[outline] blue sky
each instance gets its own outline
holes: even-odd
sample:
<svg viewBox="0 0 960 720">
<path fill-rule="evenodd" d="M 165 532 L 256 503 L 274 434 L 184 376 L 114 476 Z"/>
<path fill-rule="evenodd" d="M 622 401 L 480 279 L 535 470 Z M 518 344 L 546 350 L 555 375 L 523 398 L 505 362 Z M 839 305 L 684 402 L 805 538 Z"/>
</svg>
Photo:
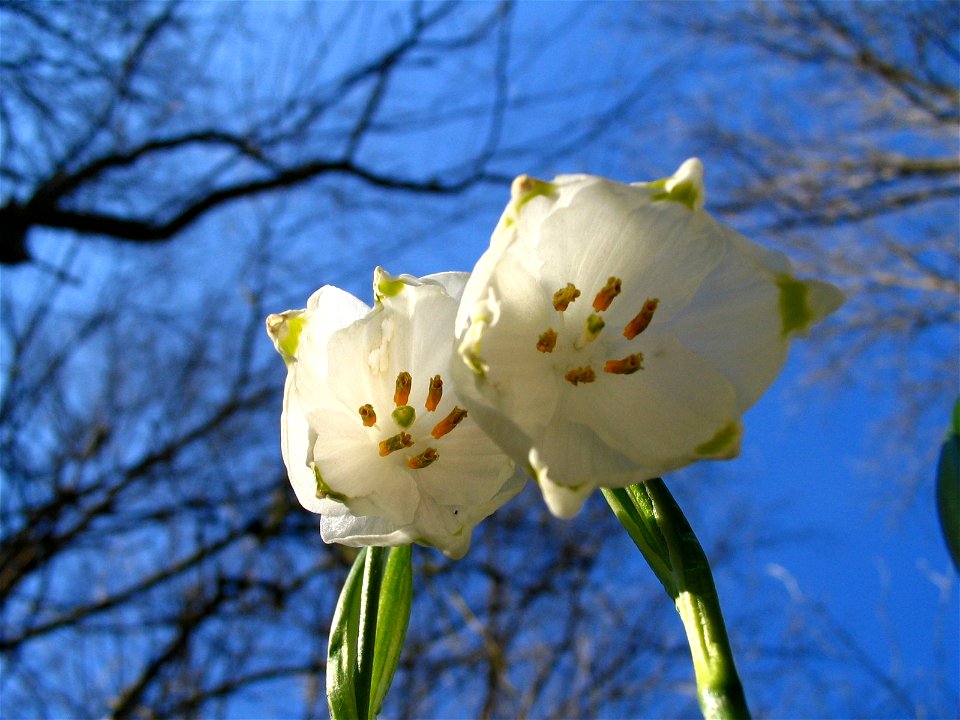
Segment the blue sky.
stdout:
<svg viewBox="0 0 960 720">
<path fill-rule="evenodd" d="M 746 617 L 768 629 L 758 634 L 767 647 L 802 640 L 820 651 L 797 660 L 796 677 L 779 680 L 815 700 L 814 676 L 852 687 L 852 692 L 876 692 L 876 706 L 857 702 L 826 709 L 839 716 L 849 707 L 879 707 L 892 717 L 907 712 L 894 699 L 887 703 L 868 667 L 891 678 L 918 702 L 929 697 L 932 711 L 956 705 L 960 639 L 957 580 L 942 542 L 932 495 L 936 457 L 958 389 L 957 375 L 937 377 L 943 388 L 916 414 L 908 406 L 910 373 L 924 374 L 929 359 L 958 358 L 956 327 L 940 327 L 917 336 L 905 356 L 894 355 L 897 338 L 881 338 L 841 373 L 831 358 L 843 351 L 851 312 L 841 312 L 809 339 L 797 341 L 780 379 L 746 416 L 742 456 L 734 461 L 699 465 L 666 478 L 690 516 L 708 555 L 731 536 L 751 542 L 717 575 L 719 594 L 734 629 Z M 670 175 L 689 155 L 705 158 L 708 205 L 722 204 L 745 178 L 743 166 L 702 127 L 713 122 L 732 132 L 775 131 L 817 155 L 829 156 L 858 125 L 853 97 L 870 89 L 844 86 L 836 73 L 791 68 L 741 44 L 720 44 L 685 31 L 683 26 L 748 6 L 692 2 L 657 5 L 546 2 L 517 4 L 503 61 L 506 97 L 518 103 L 495 134 L 477 108 L 496 92 L 489 47 L 466 58 L 456 72 L 439 76 L 428 63 L 401 72 L 383 108 L 383 131 L 360 150 L 359 158 L 383 160 L 403 173 L 426 175 L 462 146 L 481 148 L 494 137 L 505 151 L 492 165 L 503 176 L 587 172 L 632 182 Z M 373 267 L 417 275 L 470 268 L 485 248 L 510 188 L 490 183 L 453 198 L 418 198 L 400 194 L 368 195 L 346 180 L 333 192 L 310 187 L 253 200 L 201 220 L 173 243 L 149 250 L 95 242 L 78 244 L 80 285 L 63 288 L 63 309 L 94 307 L 114 278 L 125 278 L 131 305 L 231 324 L 248 309 L 246 294 L 256 289 L 269 312 L 302 305 L 317 286 L 334 283 L 370 303 Z M 303 82 L 323 93 L 331 77 L 369 53 L 403 22 L 400 4 L 314 4 L 316 26 L 289 26 L 296 2 L 248 5 L 242 29 L 218 47 L 207 73 L 227 83 L 216 94 L 181 101 L 208 105 L 229 118 L 231 83 L 251 83 L 264 99 Z M 854 256 L 864 228 L 815 230 L 803 237 Z M 765 215 L 749 211 L 730 218 L 734 226 L 763 244 L 782 248 L 798 238 L 764 235 Z M 27 303 L 42 286 L 29 268 L 3 271 L 10 294 Z M 53 264 L 66 255 L 62 234 L 37 232 L 32 241 L 37 254 Z M 288 68 L 309 57 L 320 28 L 335 28 L 322 62 L 289 75 Z M 909 133 L 886 139 L 897 153 L 942 146 L 942 140 Z M 920 234 L 925 224 L 912 217 L 867 225 L 866 231 Z M 256 347 L 258 366 L 282 383 L 282 369 L 264 336 Z M 764 669 L 755 655 L 739 658 L 748 695 Z M 941 223 L 960 226 L 958 209 L 949 202 L 935 207 Z M 616 109 L 625 94 L 632 98 L 604 124 L 595 123 L 599 109 Z M 438 109 L 451 117 L 441 128 L 420 122 Z M 268 246 L 255 231 L 268 220 L 277 222 Z M 483 15 L 493 6 L 475 2 L 464 11 Z M 910 418 L 908 429 L 893 428 L 899 415 Z M 925 301 L 904 292 L 893 300 Z M 92 389 L 81 383 L 73 389 L 81 396 Z M 748 520 L 731 535 L 729 524 Z"/>
</svg>

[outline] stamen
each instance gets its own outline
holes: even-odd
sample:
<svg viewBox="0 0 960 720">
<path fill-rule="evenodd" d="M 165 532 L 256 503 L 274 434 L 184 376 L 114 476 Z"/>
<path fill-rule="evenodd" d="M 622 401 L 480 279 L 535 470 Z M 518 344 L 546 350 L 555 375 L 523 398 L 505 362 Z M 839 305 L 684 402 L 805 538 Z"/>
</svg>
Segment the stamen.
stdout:
<svg viewBox="0 0 960 720">
<path fill-rule="evenodd" d="M 593 302 L 593 307 L 595 311 L 600 312 L 607 310 L 612 302 L 621 292 L 621 279 L 610 276 L 606 284 L 597 294 Z"/>
<path fill-rule="evenodd" d="M 431 434 L 435 439 L 439 439 L 450 432 L 461 422 L 467 417 L 468 411 L 455 406 L 453 410 L 441 421 L 432 429 Z"/>
<path fill-rule="evenodd" d="M 628 340 L 632 340 L 649 326 L 659 302 L 657 298 L 650 299 L 648 298 L 640 312 L 625 326 L 623 334 Z"/>
<path fill-rule="evenodd" d="M 401 431 L 400 433 L 384 440 L 379 442 L 379 455 L 384 457 L 395 451 L 411 446 L 414 444 L 410 435 Z"/>
<path fill-rule="evenodd" d="M 407 467 L 411 469 L 422 469 L 428 466 L 434 462 L 439 458 L 439 454 L 435 448 L 427 448 L 426 450 L 418 455 L 411 457 L 407 459 Z"/>
<path fill-rule="evenodd" d="M 432 378 L 430 382 L 425 406 L 428 411 L 435 411 L 442 397 L 443 382 L 440 376 L 438 374 Z"/>
<path fill-rule="evenodd" d="M 596 381 L 596 376 L 591 366 L 587 365 L 570 371 L 564 375 L 564 379 L 576 386 L 580 383 L 588 383 Z"/>
<path fill-rule="evenodd" d="M 358 411 L 361 418 L 362 422 L 365 427 L 371 427 L 376 423 L 377 419 L 375 411 L 371 404 L 366 404 L 361 406 Z"/>
<path fill-rule="evenodd" d="M 545 332 L 540 335 L 536 346 L 537 350 L 544 353 L 548 353 L 553 351 L 556 345 L 558 334 L 552 328 L 548 328 Z"/>
<path fill-rule="evenodd" d="M 403 405 L 394 409 L 391 414 L 398 426 L 402 428 L 408 428 L 414 421 L 416 417 L 416 413 L 414 408 L 408 405 Z"/>
<path fill-rule="evenodd" d="M 642 353 L 634 353 L 620 360 L 607 360 L 603 369 L 606 373 L 627 375 L 632 374 L 643 368 L 642 362 L 643 358 Z"/>
<path fill-rule="evenodd" d="M 554 307 L 557 311 L 563 312 L 568 308 L 569 304 L 573 302 L 579 297 L 581 293 L 572 283 L 568 283 L 565 288 L 563 288 L 554 293 L 552 302 Z"/>
<path fill-rule="evenodd" d="M 412 385 L 412 377 L 408 372 L 404 371 L 398 374 L 396 382 L 394 401 L 397 406 L 407 405 Z"/>
</svg>

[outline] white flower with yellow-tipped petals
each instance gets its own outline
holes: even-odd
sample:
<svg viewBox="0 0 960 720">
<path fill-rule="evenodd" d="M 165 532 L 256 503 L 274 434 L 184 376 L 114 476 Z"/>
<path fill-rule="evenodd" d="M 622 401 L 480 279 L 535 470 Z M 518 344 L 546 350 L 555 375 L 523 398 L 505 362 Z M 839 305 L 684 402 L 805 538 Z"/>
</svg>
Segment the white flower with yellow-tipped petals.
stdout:
<svg viewBox="0 0 960 720">
<path fill-rule="evenodd" d="M 651 478 L 702 459 L 727 459 L 739 454 L 742 415 L 771 384 L 783 366 L 791 336 L 801 334 L 841 304 L 843 295 L 829 283 L 796 279 L 786 256 L 763 248 L 713 219 L 703 208 L 702 164 L 691 158 L 670 179 L 629 185 L 585 175 L 561 176 L 549 183 L 522 176 L 513 183 L 511 200 L 465 288 L 457 320 L 459 362 L 453 366 L 458 390 L 472 416 L 497 443 L 536 477 L 550 509 L 559 516 L 572 516 L 595 486 L 618 487 Z"/>
<path fill-rule="evenodd" d="M 307 308 L 268 316 L 267 331 L 288 367 L 281 424 L 283 458 L 299 501 L 309 510 L 321 514 L 321 534 L 325 541 L 357 546 L 417 543 L 434 546 L 455 559 L 467 552 L 473 527 L 514 495 L 523 485 L 511 462 L 479 428 L 466 411 L 448 377 L 453 345 L 453 325 L 466 273 L 446 273 L 418 279 L 410 276 L 393 277 L 378 268 L 374 278 L 375 303 L 373 309 L 341 289 L 325 285 L 308 300 Z"/>
</svg>

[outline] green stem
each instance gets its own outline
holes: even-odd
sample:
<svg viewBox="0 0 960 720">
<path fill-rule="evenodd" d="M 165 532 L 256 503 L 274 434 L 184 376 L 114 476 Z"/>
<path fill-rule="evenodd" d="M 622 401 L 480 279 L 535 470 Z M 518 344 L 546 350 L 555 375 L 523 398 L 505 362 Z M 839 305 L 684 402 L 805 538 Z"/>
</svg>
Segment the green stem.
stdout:
<svg viewBox="0 0 960 720">
<path fill-rule="evenodd" d="M 371 718 L 370 702 L 376 645 L 377 619 L 380 591 L 383 577 L 385 548 L 372 546 L 366 549 L 366 557 L 361 595 L 361 607 L 366 610 L 360 614 L 357 685 L 356 692 L 358 718 Z"/>
<path fill-rule="evenodd" d="M 749 718 L 750 714 L 737 672 L 725 627 L 715 585 L 706 555 L 684 515 L 662 480 L 658 478 L 624 488 L 602 490 L 606 499 L 674 602 L 685 628 L 693 662 L 701 711 L 708 719 Z"/>
</svg>

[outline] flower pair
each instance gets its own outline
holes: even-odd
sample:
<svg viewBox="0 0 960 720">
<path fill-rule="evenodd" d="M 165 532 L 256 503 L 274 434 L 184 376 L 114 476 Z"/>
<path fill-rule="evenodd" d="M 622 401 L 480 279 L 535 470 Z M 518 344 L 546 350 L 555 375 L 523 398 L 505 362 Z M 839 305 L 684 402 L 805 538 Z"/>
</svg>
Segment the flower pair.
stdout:
<svg viewBox="0 0 960 720">
<path fill-rule="evenodd" d="M 422 543 L 459 558 L 467 551 L 473 526 L 521 490 L 525 471 L 536 479 L 551 511 L 562 518 L 575 514 L 595 486 L 622 487 L 704 459 L 730 458 L 738 455 L 742 430 L 740 418 L 772 382 L 784 364 L 791 335 L 802 334 L 842 303 L 840 292 L 828 283 L 796 279 L 785 256 L 761 248 L 703 212 L 702 165 L 689 159 L 670 179 L 627 185 L 585 175 L 561 176 L 549 183 L 522 176 L 513 183 L 511 199 L 473 273 L 445 273 L 420 279 L 375 271 L 373 309 L 333 286 L 321 288 L 302 309 L 268 317 L 267 329 L 288 366 L 282 423 L 283 456 L 297 495 L 307 509 L 320 513 L 323 539 L 352 545 Z"/>
</svg>

